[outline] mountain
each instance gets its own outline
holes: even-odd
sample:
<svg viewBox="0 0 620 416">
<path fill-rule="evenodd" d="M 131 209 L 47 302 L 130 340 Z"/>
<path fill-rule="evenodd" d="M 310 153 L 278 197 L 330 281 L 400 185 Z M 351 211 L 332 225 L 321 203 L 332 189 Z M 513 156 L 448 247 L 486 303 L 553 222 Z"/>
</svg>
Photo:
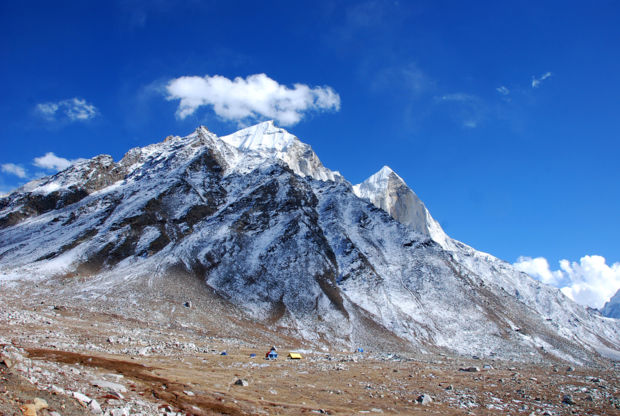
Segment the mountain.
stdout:
<svg viewBox="0 0 620 416">
<path fill-rule="evenodd" d="M 399 176 L 386 167 L 360 185 L 353 186 L 338 173 L 325 168 L 307 143 L 267 121 L 221 138 L 202 126 L 186 137 L 169 137 L 163 142 L 131 150 L 118 162 L 105 155 L 77 163 L 58 174 L 31 182 L 0 199 L 0 284 L 4 288 L 104 308 L 140 318 L 212 328 L 241 338 L 268 334 L 299 339 L 310 345 L 345 348 L 363 347 L 415 351 L 437 351 L 535 361 L 552 358 L 584 363 L 601 356 L 620 356 L 620 321 L 606 319 L 572 302 L 559 291 L 530 278 L 507 263 L 448 238 L 424 205 Z M 189 298 L 196 307 L 178 312 L 177 307 Z"/>
<path fill-rule="evenodd" d="M 620 319 L 620 288 L 611 299 L 607 302 L 605 304 L 601 310 L 602 315 L 607 317 Z"/>
</svg>

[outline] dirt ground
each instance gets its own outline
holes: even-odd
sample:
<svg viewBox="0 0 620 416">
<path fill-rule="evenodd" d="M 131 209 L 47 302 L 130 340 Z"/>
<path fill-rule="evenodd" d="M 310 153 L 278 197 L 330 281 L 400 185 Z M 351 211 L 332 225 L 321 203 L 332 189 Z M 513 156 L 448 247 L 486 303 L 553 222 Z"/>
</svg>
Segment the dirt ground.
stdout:
<svg viewBox="0 0 620 416">
<path fill-rule="evenodd" d="M 270 346 L 268 334 L 254 341 L 232 337 L 225 333 L 180 325 L 161 324 L 145 319 L 93 311 L 76 305 L 42 305 L 6 299 L 0 314 L 0 416 L 28 414 L 27 406 L 42 398 L 48 406 L 36 410 L 36 415 L 67 415 L 102 414 L 114 416 L 129 415 L 289 415 L 312 414 L 348 415 L 360 414 L 499 415 L 511 414 L 540 415 L 620 415 L 620 367 L 618 363 L 602 362 L 596 366 L 582 367 L 569 363 L 529 364 L 442 354 L 428 355 L 395 354 L 388 351 L 346 352 L 307 348 L 295 341 L 278 345 L 279 359 L 266 361 L 263 357 Z M 289 351 L 301 351 L 302 360 L 291 360 L 286 358 Z"/>
</svg>

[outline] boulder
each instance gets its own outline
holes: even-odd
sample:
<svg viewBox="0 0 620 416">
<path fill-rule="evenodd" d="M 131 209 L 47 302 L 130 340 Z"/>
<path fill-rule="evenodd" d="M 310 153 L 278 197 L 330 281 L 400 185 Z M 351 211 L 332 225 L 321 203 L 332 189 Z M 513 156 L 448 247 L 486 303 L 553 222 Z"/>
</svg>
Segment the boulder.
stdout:
<svg viewBox="0 0 620 416">
<path fill-rule="evenodd" d="M 72 396 L 82 404 L 85 406 L 88 406 L 92 400 L 91 398 L 79 392 L 74 392 L 73 391 Z"/>
<path fill-rule="evenodd" d="M 40 410 L 49 408 L 47 403 L 44 399 L 36 398 L 35 398 L 33 404 L 27 404 L 21 407 L 24 416 L 37 416 L 37 412 Z"/>
<path fill-rule="evenodd" d="M 104 380 L 94 380 L 92 383 L 93 386 L 99 387 L 103 389 L 109 390 L 116 393 L 126 393 L 128 389 L 124 386 L 120 384 Z"/>
<path fill-rule="evenodd" d="M 14 364 L 12 360 L 9 358 L 3 355 L 0 355 L 0 363 L 4 364 L 7 368 L 11 368 L 13 365 Z"/>
<path fill-rule="evenodd" d="M 101 407 L 97 401 L 93 399 L 88 406 L 92 413 L 99 415 L 103 414 L 103 412 Z"/>
</svg>

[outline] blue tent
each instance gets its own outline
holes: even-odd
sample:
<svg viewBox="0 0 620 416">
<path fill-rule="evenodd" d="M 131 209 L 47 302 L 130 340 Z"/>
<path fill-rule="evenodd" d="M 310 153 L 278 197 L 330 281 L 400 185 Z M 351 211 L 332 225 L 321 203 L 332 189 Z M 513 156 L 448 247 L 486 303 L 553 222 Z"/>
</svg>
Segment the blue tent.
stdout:
<svg viewBox="0 0 620 416">
<path fill-rule="evenodd" d="M 265 355 L 265 359 L 269 360 L 273 360 L 277 359 L 278 355 L 275 346 L 270 349 L 270 351 Z"/>
</svg>

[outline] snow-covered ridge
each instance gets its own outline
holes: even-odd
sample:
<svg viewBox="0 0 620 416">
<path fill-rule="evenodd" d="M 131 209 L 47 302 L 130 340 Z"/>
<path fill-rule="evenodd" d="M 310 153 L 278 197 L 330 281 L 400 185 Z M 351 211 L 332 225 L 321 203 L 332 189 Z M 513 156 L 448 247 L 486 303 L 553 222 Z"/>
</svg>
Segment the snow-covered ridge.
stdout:
<svg viewBox="0 0 620 416">
<path fill-rule="evenodd" d="M 266 121 L 241 130 L 229 135 L 220 137 L 225 142 L 239 149 L 258 151 L 276 151 L 281 152 L 298 140 L 295 136 L 283 129 L 275 126 L 273 121 Z"/>
<path fill-rule="evenodd" d="M 267 160 L 274 158 L 283 162 L 298 175 L 324 181 L 345 181 L 339 172 L 325 168 L 312 148 L 287 131 L 274 125 L 273 121 L 266 121 L 225 136 L 219 137 L 202 126 L 185 137 L 169 136 L 162 142 L 130 149 L 118 163 L 110 155 L 100 155 L 91 159 L 83 160 L 54 175 L 34 180 L 13 191 L 45 195 L 53 192 L 66 190 L 73 186 L 84 185 L 85 179 L 88 183 L 87 190 L 90 193 L 110 185 L 117 181 L 131 179 L 145 167 L 162 160 L 170 158 L 179 163 L 190 158 L 204 146 L 217 149 L 221 157 L 225 158 L 226 172 L 246 173 Z"/>
</svg>

